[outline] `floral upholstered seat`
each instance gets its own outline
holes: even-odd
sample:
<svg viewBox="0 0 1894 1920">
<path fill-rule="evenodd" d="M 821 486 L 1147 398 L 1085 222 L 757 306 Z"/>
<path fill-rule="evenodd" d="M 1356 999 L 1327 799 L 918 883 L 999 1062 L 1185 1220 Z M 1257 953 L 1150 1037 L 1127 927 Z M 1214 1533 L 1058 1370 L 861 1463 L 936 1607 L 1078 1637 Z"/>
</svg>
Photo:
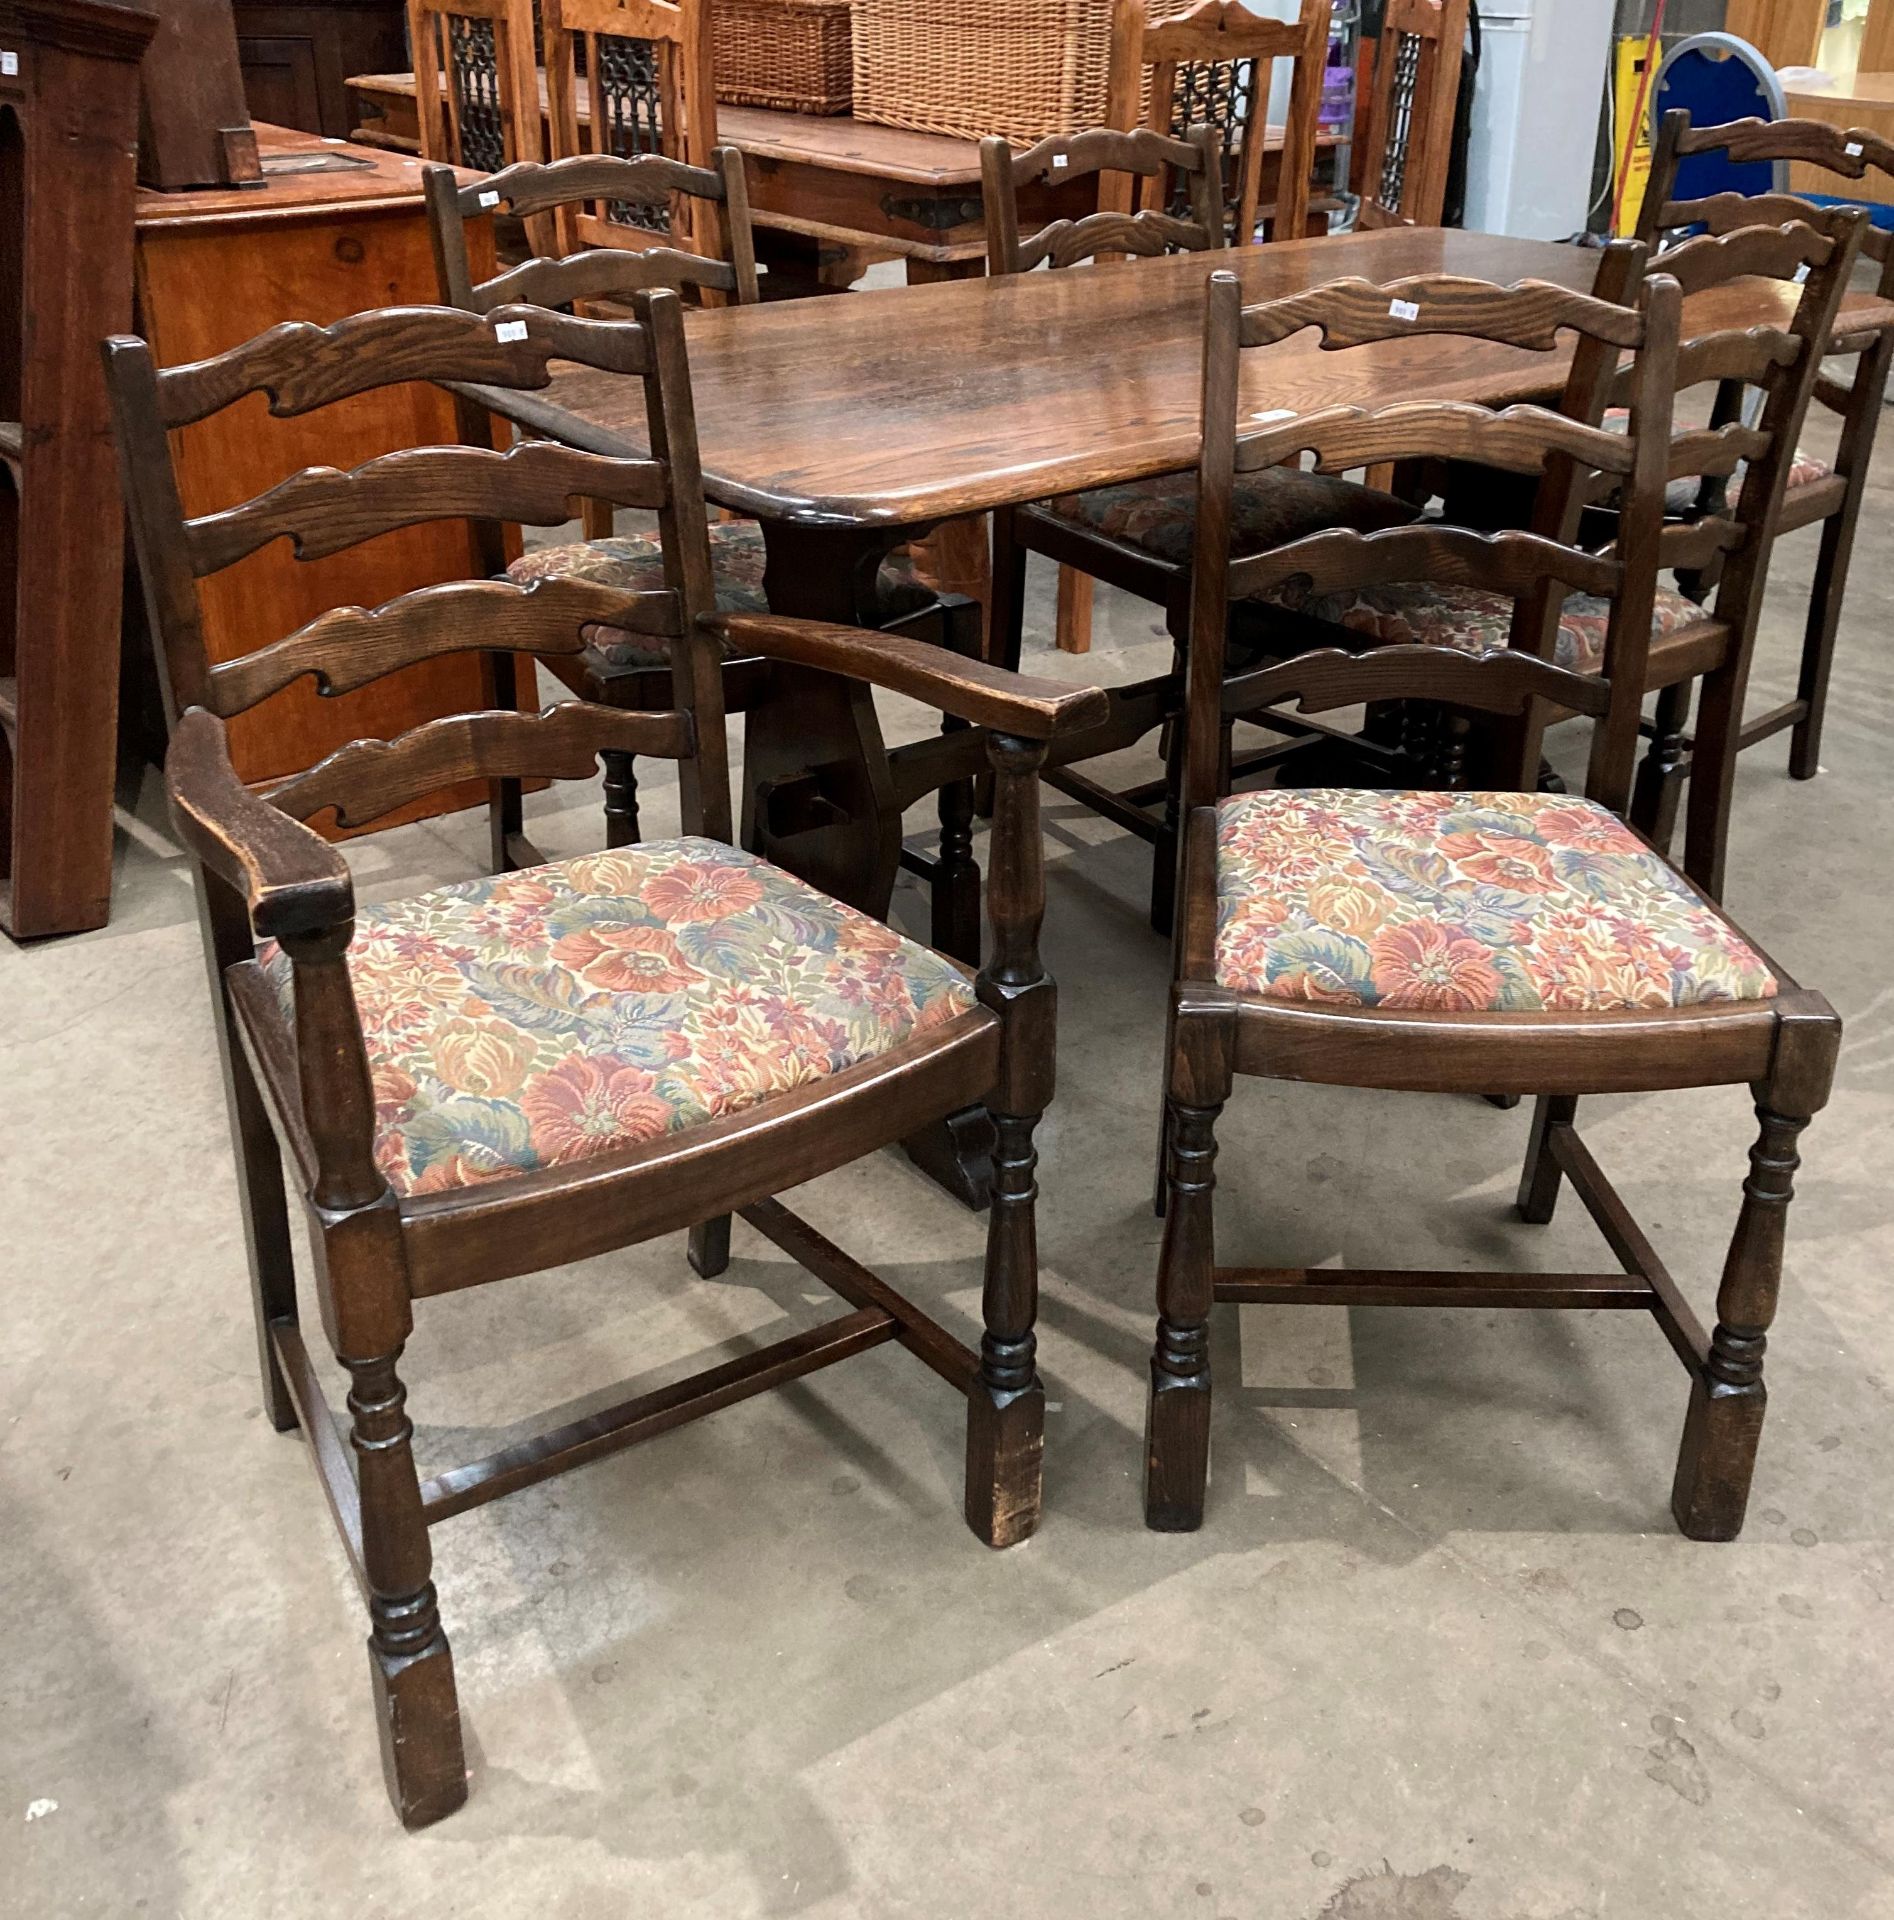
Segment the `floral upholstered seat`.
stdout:
<svg viewBox="0 0 1894 1920">
<path fill-rule="evenodd" d="M 1268 591 L 1260 599 L 1311 620 L 1362 635 L 1377 645 L 1420 643 L 1449 646 L 1472 654 L 1506 647 L 1514 615 L 1514 601 L 1503 593 L 1434 581 L 1417 581 L 1358 587 L 1320 595 L 1306 595 L 1289 582 Z M 1600 671 L 1612 604 L 1600 596 L 1574 592 L 1563 604 L 1555 645 L 1555 664 L 1579 672 Z M 1709 617 L 1701 606 L 1672 589 L 1659 587 L 1654 604 L 1651 636 L 1655 642 Z"/>
<path fill-rule="evenodd" d="M 1830 477 L 1834 470 L 1829 462 L 1798 447 L 1793 456 L 1786 485 L 1788 493 L 1814 485 Z M 1666 511 L 1678 517 L 1695 511 L 1699 488 L 1697 480 L 1687 478 L 1671 482 L 1666 494 Z M 1613 408 L 1606 411 L 1603 424 L 1610 430 L 1621 433 L 1628 429 L 1629 409 Z M 1729 481 L 1725 495 L 1726 504 L 1733 510 L 1741 495 L 1745 469 L 1739 468 Z M 1701 425 L 1708 423 L 1698 420 L 1677 425 Z"/>
<path fill-rule="evenodd" d="M 1615 815 L 1586 798 L 1538 794 L 1278 790 L 1236 796 L 1219 805 L 1217 979 L 1225 988 L 1272 998 L 1382 1008 L 1552 1011 L 1667 1008 L 1710 1001 L 1754 1001 L 1774 997 L 1777 983 L 1762 958 Z"/>
<path fill-rule="evenodd" d="M 1241 557 L 1332 527 L 1371 531 L 1413 522 L 1418 510 L 1388 494 L 1333 476 L 1277 467 L 1237 477 L 1232 509 L 1232 553 Z M 1190 564 L 1195 528 L 1197 482 L 1194 474 L 1163 476 L 1061 496 L 1042 504 L 1055 516 L 1179 566 Z"/>
<path fill-rule="evenodd" d="M 374 1076 L 377 1163 L 397 1195 L 423 1194 L 571 1163 L 703 1124 L 885 1053 L 975 1005 L 970 981 L 953 964 L 763 862 L 718 842 L 689 838 L 638 846 L 456 885 L 359 912 L 347 960 Z M 258 955 L 292 1023 L 291 966 L 279 949 L 267 944 Z"/>
<path fill-rule="evenodd" d="M 549 577 L 576 578 L 631 592 L 664 588 L 663 553 L 656 534 L 615 536 L 528 551 L 508 569 L 508 577 L 522 583 Z M 712 522 L 709 532 L 717 610 L 728 613 L 761 613 L 769 611 L 763 586 L 766 558 L 763 530 L 756 521 Z M 931 597 L 904 554 L 884 560 L 876 586 L 889 617 L 919 610 Z M 618 667 L 663 667 L 670 658 L 661 641 L 621 634 L 595 640 L 595 650 L 608 665 Z"/>
</svg>

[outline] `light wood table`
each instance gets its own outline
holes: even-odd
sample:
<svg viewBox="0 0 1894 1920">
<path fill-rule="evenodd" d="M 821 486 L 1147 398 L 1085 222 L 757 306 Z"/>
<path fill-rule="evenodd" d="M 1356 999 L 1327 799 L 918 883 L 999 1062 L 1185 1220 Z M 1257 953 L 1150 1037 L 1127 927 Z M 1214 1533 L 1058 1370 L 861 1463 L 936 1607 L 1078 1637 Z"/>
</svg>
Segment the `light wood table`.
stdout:
<svg viewBox="0 0 1894 1920">
<path fill-rule="evenodd" d="M 1847 130 L 1863 130 L 1894 142 L 1894 72 L 1865 71 L 1840 80 L 1831 88 L 1785 91 L 1790 117 L 1820 121 Z M 1789 168 L 1789 190 L 1798 193 L 1834 194 L 1849 184 L 1816 166 L 1795 161 Z"/>
</svg>

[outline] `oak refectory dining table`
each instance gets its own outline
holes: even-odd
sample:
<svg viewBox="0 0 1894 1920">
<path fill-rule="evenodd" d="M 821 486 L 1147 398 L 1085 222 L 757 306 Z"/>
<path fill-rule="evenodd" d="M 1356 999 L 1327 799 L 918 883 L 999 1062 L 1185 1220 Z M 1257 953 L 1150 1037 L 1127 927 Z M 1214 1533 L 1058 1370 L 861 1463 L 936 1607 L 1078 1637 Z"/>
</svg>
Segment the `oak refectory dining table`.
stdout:
<svg viewBox="0 0 1894 1920">
<path fill-rule="evenodd" d="M 1506 283 L 1532 278 L 1589 291 L 1601 255 L 1573 245 L 1410 227 L 1001 278 L 873 290 L 846 299 L 707 309 L 688 316 L 687 334 L 706 492 L 713 502 L 762 521 L 769 551 L 764 590 L 778 613 L 864 623 L 878 561 L 889 549 L 944 521 L 1010 504 L 1191 468 L 1198 457 L 1202 318 L 1208 274 L 1233 269 L 1251 302 L 1352 275 L 1378 282 L 1441 272 Z M 870 700 L 834 677 L 777 665 L 771 697 L 746 716 L 745 845 L 854 906 L 885 917 L 901 858 L 901 811 L 977 769 L 980 736 L 959 731 L 888 751 Z M 1460 398 L 1494 405 L 1544 394 L 1564 377 L 1566 355 L 1433 335 L 1327 354 L 1311 332 L 1244 359 L 1242 413 Z M 534 432 L 614 456 L 645 452 L 638 383 L 572 367 L 537 394 L 478 392 L 488 406 Z M 1691 297 L 1685 323 L 1693 332 L 1787 321 L 1795 289 L 1768 280 L 1739 280 Z M 1894 326 L 1894 304 L 1857 292 L 1843 306 L 1848 331 Z M 1126 712 L 1112 723 L 1134 739 L 1155 716 Z M 1108 750 L 1089 734 L 1061 758 Z"/>
</svg>

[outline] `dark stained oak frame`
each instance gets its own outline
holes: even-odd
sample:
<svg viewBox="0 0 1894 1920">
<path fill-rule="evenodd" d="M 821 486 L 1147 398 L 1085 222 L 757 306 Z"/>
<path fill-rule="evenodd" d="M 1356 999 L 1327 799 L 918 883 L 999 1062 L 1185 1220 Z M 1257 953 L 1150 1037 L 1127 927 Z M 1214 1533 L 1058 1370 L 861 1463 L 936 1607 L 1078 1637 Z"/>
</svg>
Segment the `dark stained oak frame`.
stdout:
<svg viewBox="0 0 1894 1920">
<path fill-rule="evenodd" d="M 1788 730 L 1790 776 L 1803 781 L 1817 774 L 1829 683 L 1858 523 L 1894 354 L 1894 333 L 1852 330 L 1843 323 L 1826 345 L 1826 355 L 1852 358 L 1853 376 L 1843 382 L 1824 373 L 1816 380 L 1812 400 L 1841 419 L 1838 449 L 1829 475 L 1785 490 L 1774 528 L 1780 534 L 1819 524 L 1822 530 L 1806 621 L 1795 697 L 1743 722 L 1738 743 L 1743 749 Z M 1811 203 L 1786 193 L 1750 197 L 1722 194 L 1703 201 L 1679 202 L 1674 187 L 1684 158 L 1721 149 L 1735 162 L 1791 160 L 1835 174 L 1838 188 L 1873 176 L 1894 181 L 1894 145 L 1879 135 L 1808 120 L 1743 121 L 1693 130 L 1687 111 L 1675 110 L 1661 124 L 1639 223 L 1639 236 L 1653 243 L 1668 232 L 1700 225 L 1722 234 L 1752 224 L 1807 220 Z M 1677 781 L 1688 768 L 1687 689 L 1661 705 L 1649 771 L 1651 827 L 1661 843 L 1675 810 Z M 1894 234 L 1869 226 L 1860 251 L 1879 266 L 1877 293 L 1894 299 Z"/>
<path fill-rule="evenodd" d="M 125 489 L 166 683 L 172 818 L 194 861 L 246 1226 L 266 1409 L 278 1430 L 300 1427 L 369 1609 L 371 1673 L 389 1793 L 405 1825 L 423 1826 L 461 1805 L 467 1784 L 452 1661 L 432 1578 L 431 1523 L 874 1345 L 900 1341 L 968 1397 L 966 1519 L 994 1547 L 1026 1538 L 1038 1516 L 1044 1394 L 1035 1367 L 1034 1129 L 1053 1092 L 1054 988 L 1037 950 L 1045 894 L 1036 774 L 1052 739 L 1097 722 L 1103 696 L 1004 673 L 898 637 L 771 616 L 721 617 L 712 610 L 710 556 L 677 294 L 636 293 L 636 323 L 603 323 L 515 305 L 481 316 L 439 307 L 371 312 L 322 328 L 293 322 L 213 360 L 158 372 L 141 340 L 106 343 Z M 677 758 L 685 831 L 728 841 L 732 824 L 719 662 L 728 644 L 854 685 L 874 685 L 934 704 L 976 727 L 997 786 L 988 963 L 975 982 L 977 1005 L 884 1056 L 702 1127 L 573 1164 L 445 1192 L 398 1198 L 377 1166 L 371 1066 L 348 971 L 355 899 L 346 861 L 304 821 L 326 807 L 367 820 L 444 781 L 489 780 L 502 816 L 523 777 L 584 777 L 609 750 Z M 841 1296 L 851 1310 L 827 1323 L 422 1483 L 398 1365 L 417 1300 L 623 1247 L 687 1226 L 696 1270 L 721 1272 L 737 1210 Z M 180 507 L 167 433 L 259 391 L 278 415 L 299 413 L 406 380 L 535 387 L 555 358 L 607 369 L 644 390 L 653 455 L 637 460 L 561 450 L 561 469 L 527 490 L 506 477 L 519 457 L 463 446 L 410 450 L 344 474 L 315 468 L 298 477 L 294 517 L 265 499 L 190 521 Z M 632 595 L 573 580 L 436 585 L 372 610 L 343 607 L 239 660 L 211 665 L 199 632 L 196 585 L 229 551 L 282 535 L 320 546 L 371 539 L 422 509 L 480 522 L 562 520 L 584 496 L 649 504 L 660 515 L 666 586 Z M 630 713 L 583 703 L 439 719 L 388 742 L 355 742 L 265 794 L 240 783 L 226 753 L 223 719 L 307 674 L 330 693 L 449 649 L 571 658 L 600 623 L 670 641 L 675 699 L 667 712 Z M 970 1349 L 770 1197 L 978 1102 L 998 1135 L 980 1345 Z M 323 1328 L 352 1383 L 345 1429 L 324 1405 L 299 1320 L 284 1157 L 308 1210 Z M 258 960 L 258 940 L 275 941 L 292 964 L 293 1018 Z M 495 826 L 497 863 L 521 851 L 511 819 Z M 401 474 L 403 497 L 364 484 L 388 471 Z"/>
<path fill-rule="evenodd" d="M 1235 475 L 1326 436 L 1318 425 L 1238 433 L 1238 372 L 1243 350 L 1312 327 L 1343 357 L 1388 330 L 1388 291 L 1333 287 L 1246 311 L 1234 276 L 1212 280 L 1203 368 L 1203 434 L 1182 774 L 1188 824 L 1180 878 L 1167 1070 L 1158 1317 L 1146 1432 L 1145 1513 L 1154 1530 L 1189 1530 L 1201 1525 L 1210 1445 L 1209 1317 L 1215 1301 L 1636 1308 L 1651 1311 L 1692 1380 L 1671 1505 L 1680 1528 L 1694 1539 L 1732 1539 L 1742 1524 L 1764 1409 L 1763 1354 L 1777 1299 L 1797 1137 L 1828 1096 L 1841 1028 L 1831 1008 L 1780 970 L 1774 999 L 1627 1012 L 1458 1012 L 1323 1005 L 1233 990 L 1218 983 L 1218 790 L 1223 725 L 1230 712 L 1293 701 L 1315 711 L 1399 697 L 1495 715 L 1510 747 L 1510 787 L 1530 791 L 1538 757 L 1533 711 L 1550 705 L 1592 720 L 1588 795 L 1621 815 L 1629 803 L 1651 611 L 1662 547 L 1682 291 L 1672 278 L 1651 274 L 1633 310 L 1558 289 L 1407 285 L 1420 325 L 1491 338 L 1540 339 L 1570 328 L 1609 366 L 1631 351 L 1629 431 L 1613 450 L 1604 431 L 1524 408 L 1475 420 L 1458 411 L 1451 439 L 1517 471 L 1544 470 L 1532 529 L 1472 539 L 1421 527 L 1323 534 L 1255 561 L 1231 561 L 1229 511 Z M 1238 1074 L 1395 1090 L 1538 1096 L 1519 1202 L 1524 1220 L 1546 1223 L 1567 1179 L 1617 1257 L 1622 1273 L 1566 1274 L 1252 1268 L 1217 1264 L 1213 1216 L 1215 1123 Z M 1581 1094 L 1749 1083 L 1761 1124 L 1708 1335 L 1580 1139 L 1574 1119 Z M 1226 683 L 1221 660 L 1228 600 L 1239 585 L 1309 571 L 1339 577 L 1368 552 L 1372 577 L 1445 578 L 1520 596 L 1512 646 L 1473 657 L 1429 645 L 1310 652 Z M 1603 674 L 1581 677 L 1534 651 L 1570 580 L 1587 580 L 1612 600 Z M 1425 403 L 1341 423 L 1345 448 L 1378 423 L 1392 458 L 1433 458 L 1445 411 Z M 1587 493 L 1607 473 L 1623 499 L 1620 540 L 1605 557 L 1572 544 Z"/>
<path fill-rule="evenodd" d="M 619 302 L 651 287 L 756 304 L 758 281 L 742 156 L 719 147 L 701 169 L 657 154 L 629 159 L 596 153 L 513 167 L 463 186 L 450 168 L 429 167 L 424 185 L 441 295 L 445 303 L 479 314 L 520 300 L 551 307 Z M 903 849 L 903 860 L 931 885 L 933 942 L 954 957 L 977 967 L 980 956 L 980 871 L 971 846 L 972 788 L 963 780 L 940 790 L 938 853 Z M 612 663 L 595 646 L 548 664 L 583 699 L 629 710 L 660 709 L 672 696 L 668 667 Z M 978 648 L 979 608 L 967 597 L 917 591 L 899 601 L 860 610 L 869 623 L 895 631 L 935 630 L 948 651 L 970 658 Z M 557 249 L 476 284 L 470 272 L 466 222 L 503 211 L 519 218 Z M 675 231 L 713 238 L 716 255 L 692 254 L 672 246 L 623 246 L 611 236 L 632 231 L 587 210 L 622 201 L 669 206 Z M 634 756 L 612 750 L 604 758 L 607 845 L 626 845 L 640 837 Z M 746 712 L 772 689 L 768 662 L 741 658 L 724 661 L 724 712 Z M 609 502 L 582 501 L 582 528 L 587 540 L 611 536 L 614 516 Z M 683 202 L 699 204 L 696 216 L 679 217 Z M 955 731 L 960 723 L 949 715 L 942 728 Z"/>
</svg>

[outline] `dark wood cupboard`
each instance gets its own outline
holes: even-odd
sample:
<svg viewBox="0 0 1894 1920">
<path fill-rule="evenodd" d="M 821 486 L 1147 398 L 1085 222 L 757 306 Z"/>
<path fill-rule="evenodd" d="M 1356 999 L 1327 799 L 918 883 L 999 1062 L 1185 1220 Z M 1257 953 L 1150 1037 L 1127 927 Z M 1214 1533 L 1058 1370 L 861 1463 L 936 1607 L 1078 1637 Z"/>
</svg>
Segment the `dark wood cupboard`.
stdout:
<svg viewBox="0 0 1894 1920">
<path fill-rule="evenodd" d="M 408 68 L 403 0 L 283 0 L 276 5 L 237 0 L 234 11 L 247 102 L 252 119 L 341 139 L 354 132 L 353 110 L 344 79 L 356 73 Z"/>
</svg>

